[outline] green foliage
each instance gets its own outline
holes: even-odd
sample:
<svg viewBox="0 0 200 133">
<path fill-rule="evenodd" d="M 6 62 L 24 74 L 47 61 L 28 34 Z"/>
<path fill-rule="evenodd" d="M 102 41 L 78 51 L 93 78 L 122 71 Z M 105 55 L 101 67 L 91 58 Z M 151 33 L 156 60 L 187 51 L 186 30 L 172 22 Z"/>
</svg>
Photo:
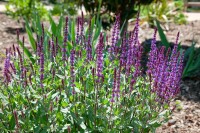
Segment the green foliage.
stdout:
<svg viewBox="0 0 200 133">
<path fill-rule="evenodd" d="M 29 20 L 32 18 L 34 13 L 37 12 L 39 16 L 45 18 L 48 12 L 47 11 L 44 6 L 40 1 L 41 0 L 9 0 L 8 4 L 6 5 L 6 9 L 7 11 L 6 12 L 7 14 L 12 16 L 13 17 L 18 19 L 18 20 L 22 18 L 27 18 Z"/>
<path fill-rule="evenodd" d="M 42 88 L 40 79 L 41 73 L 40 62 L 37 60 L 41 59 L 37 55 L 36 43 L 39 39 L 35 39 L 28 23 L 26 25 L 26 29 L 28 33 L 30 43 L 33 51 L 31 56 L 26 51 L 22 43 L 23 52 L 30 58 L 23 58 L 23 62 L 20 61 L 20 54 L 11 57 L 16 69 L 16 73 L 12 75 L 12 79 L 10 83 L 2 82 L 0 97 L 0 131 L 3 132 L 85 132 L 101 132 L 105 133 L 110 132 L 131 132 L 142 133 L 155 132 L 155 129 L 168 119 L 168 117 L 171 113 L 168 103 L 162 103 L 158 102 L 157 96 L 150 88 L 151 84 L 148 78 L 142 76 L 138 78 L 134 86 L 134 90 L 130 93 L 129 85 L 132 76 L 127 76 L 122 66 L 120 82 L 120 97 L 114 102 L 110 102 L 112 95 L 112 93 L 115 69 L 118 69 L 119 64 L 119 60 L 114 60 L 110 62 L 107 46 L 103 52 L 104 57 L 103 58 L 104 62 L 103 67 L 104 80 L 100 83 L 96 82 L 98 78 L 94 73 L 93 69 L 95 68 L 96 60 L 86 61 L 86 55 L 87 51 L 84 47 L 84 41 L 80 41 L 80 43 L 75 43 L 76 32 L 75 31 L 76 27 L 75 20 L 71 19 L 70 18 L 68 30 L 67 54 L 69 58 L 69 53 L 72 49 L 76 50 L 74 67 L 75 73 L 75 87 L 72 87 L 71 76 L 71 63 L 70 59 L 66 60 L 66 67 L 63 63 L 65 62 L 61 57 L 62 49 L 58 50 L 57 56 L 52 59 L 52 47 L 48 44 L 48 40 L 55 42 L 57 36 L 59 47 L 63 47 L 63 19 L 62 15 L 57 25 L 49 15 L 50 23 L 50 27 L 47 29 L 40 25 L 40 21 L 38 17 L 34 18 L 34 24 L 37 25 L 35 31 L 38 35 L 44 37 L 41 43 L 44 49 L 45 58 L 44 61 L 44 78 L 42 82 L 43 86 Z M 95 25 L 95 18 L 92 18 L 91 22 L 92 44 L 92 54 L 94 59 L 97 56 L 95 51 L 101 31 L 101 24 Z M 89 28 L 85 26 L 84 35 L 86 35 L 84 39 L 88 39 Z M 25 68 L 26 74 L 24 78 L 20 75 L 24 74 L 24 70 Z M 104 39 L 102 43 L 106 44 L 106 39 Z M 22 69 L 21 68 L 21 63 L 23 64 L 24 69 Z M 78 53 L 81 52 L 81 58 Z M 106 35 L 104 32 L 104 38 Z M 74 90 L 76 93 L 72 93 Z"/>
<path fill-rule="evenodd" d="M 200 72 L 200 48 L 195 48 L 195 44 L 197 44 L 193 41 L 190 47 L 191 48 L 189 48 L 185 50 L 180 46 L 179 48 L 180 52 L 186 51 L 184 52 L 184 57 L 186 61 L 186 62 L 183 72 L 182 78 L 188 77 L 192 77 L 199 76 Z M 160 25 L 159 21 L 156 21 L 156 24 L 158 28 L 158 30 L 162 44 L 163 45 L 167 47 L 171 46 L 170 45 L 163 31 L 163 30 Z"/>
<path fill-rule="evenodd" d="M 186 17 L 183 13 L 184 4 L 183 0 L 157 0 L 159 1 L 154 1 L 154 2 L 147 6 L 142 6 L 141 9 L 141 16 L 143 17 L 143 21 L 147 21 L 151 24 L 149 25 L 154 25 L 154 21 L 157 20 L 158 20 L 163 23 L 174 22 L 180 24 L 185 24 L 186 22 Z"/>
<path fill-rule="evenodd" d="M 77 14 L 78 7 L 77 6 L 77 2 L 73 0 L 65 0 L 64 2 L 60 1 L 55 1 L 54 4 L 52 11 L 51 9 L 51 14 L 54 15 L 60 16 L 62 14 L 66 15 L 70 15 L 72 16 Z"/>
<path fill-rule="evenodd" d="M 183 72 L 183 77 L 192 77 L 199 76 L 200 74 L 200 68 L 199 70 L 200 66 L 200 48 L 195 48 L 196 42 L 195 44 L 194 40 L 190 48 L 189 47 L 185 53 L 185 56 L 187 60 L 185 68 Z"/>
</svg>

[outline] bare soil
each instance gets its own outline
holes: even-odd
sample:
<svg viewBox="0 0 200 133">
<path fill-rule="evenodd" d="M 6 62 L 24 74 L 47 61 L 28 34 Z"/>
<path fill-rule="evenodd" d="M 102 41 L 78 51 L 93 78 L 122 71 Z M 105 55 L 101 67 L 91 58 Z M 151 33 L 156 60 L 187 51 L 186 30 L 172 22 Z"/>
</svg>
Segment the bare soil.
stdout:
<svg viewBox="0 0 200 133">
<path fill-rule="evenodd" d="M 157 129 L 156 133 L 200 133 L 200 78 L 194 78 L 192 79 L 186 79 L 182 80 L 181 85 L 181 93 L 172 103 L 172 105 L 176 105 L 177 107 L 174 111 L 174 112 L 169 121 L 161 127 Z M 25 36 L 25 45 L 28 46 L 28 39 L 26 33 L 25 33 L 23 28 L 23 24 L 16 21 L 2 13 L 0 13 L 0 75 L 2 75 L 4 58 L 5 58 L 5 49 L 10 47 L 14 44 L 16 44 L 16 30 L 18 29 L 20 32 L 20 37 Z M 180 31 L 180 39 L 182 43 L 182 45 L 189 46 L 190 46 L 193 39 L 198 42 L 197 43 L 197 47 L 200 47 L 200 21 L 187 22 L 189 23 L 186 25 L 181 25 L 169 24 L 166 31 L 165 31 L 168 38 L 170 42 L 174 42 L 175 41 L 177 32 Z M 140 33 L 139 37 L 141 42 L 151 38 L 154 30 L 151 28 L 146 27 L 148 26 L 143 25 L 142 27 L 141 25 Z M 178 99 L 179 103 L 174 102 Z M 0 76 L 0 81 L 2 77 L 3 76 Z"/>
</svg>

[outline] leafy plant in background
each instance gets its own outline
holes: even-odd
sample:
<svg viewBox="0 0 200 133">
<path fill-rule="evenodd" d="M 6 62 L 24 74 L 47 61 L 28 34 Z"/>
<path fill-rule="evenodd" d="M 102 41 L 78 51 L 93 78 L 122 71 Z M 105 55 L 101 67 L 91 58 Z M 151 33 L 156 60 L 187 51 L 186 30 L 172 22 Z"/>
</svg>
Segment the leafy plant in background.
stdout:
<svg viewBox="0 0 200 133">
<path fill-rule="evenodd" d="M 195 48 L 196 43 L 193 41 L 191 46 L 187 49 L 185 50 L 184 54 L 185 66 L 183 73 L 182 78 L 189 77 L 195 77 L 200 75 L 200 48 Z M 163 31 L 163 30 L 160 25 L 159 21 L 156 21 L 156 24 L 158 28 L 158 30 L 162 44 L 168 48 L 169 46 L 170 48 L 170 44 L 167 39 Z M 179 52 L 184 51 L 184 49 L 180 46 L 180 42 L 179 44 Z"/>
<path fill-rule="evenodd" d="M 183 56 L 177 51 L 178 45 L 171 50 L 164 47 L 158 48 L 156 45 L 156 29 L 155 31 L 149 55 L 148 68 L 146 76 L 142 74 L 141 65 L 141 57 L 143 52 L 143 48 L 140 44 L 138 36 L 139 24 L 139 14 L 138 16 L 134 30 L 130 32 L 125 32 L 123 36 L 120 36 L 120 17 L 117 15 L 112 33 L 112 37 L 109 38 L 105 33 L 101 32 L 101 23 L 95 24 L 95 17 L 88 21 L 88 26 L 84 25 L 84 17 L 79 17 L 75 20 L 66 17 L 63 25 L 63 16 L 57 25 L 50 17 L 51 27 L 46 30 L 43 25 L 38 25 L 37 36 L 35 40 L 28 24 L 26 26 L 27 31 L 33 52 L 31 53 L 24 45 L 24 38 L 21 40 L 18 35 L 18 41 L 22 51 L 16 46 L 6 50 L 6 57 L 4 67 L 4 79 L 0 91 L 0 131 L 3 132 L 96 132 L 135 132 L 140 133 L 155 132 L 155 129 L 168 119 L 174 108 L 170 108 L 170 102 L 179 92 L 179 84 L 183 68 Z M 39 19 L 36 19 L 36 24 L 40 24 Z M 61 29 L 64 24 L 64 30 Z M 111 45 L 107 45 L 109 41 Z"/>
<path fill-rule="evenodd" d="M 48 13 L 44 6 L 40 1 L 41 0 L 9 0 L 7 5 L 6 6 L 6 12 L 7 14 L 12 16 L 13 17 L 18 19 L 19 21 L 22 18 L 27 18 L 29 20 L 32 18 L 34 13 L 37 12 L 40 17 L 43 18 L 47 17 L 47 13 Z"/>
<path fill-rule="evenodd" d="M 76 15 L 78 10 L 77 1 L 71 0 L 60 1 L 56 0 L 52 3 L 54 3 L 53 9 L 50 11 L 52 15 L 56 15 L 59 16 L 63 14 L 66 15 Z"/>
<path fill-rule="evenodd" d="M 120 23 L 121 27 L 125 21 L 125 29 L 126 29 L 128 24 L 128 20 L 134 16 L 139 11 L 135 8 L 140 5 L 146 5 L 150 4 L 153 0 L 122 0 L 124 1 L 120 0 L 83 0 L 85 1 L 80 0 L 76 0 L 78 5 L 80 6 L 84 6 L 87 12 L 91 13 L 90 14 L 98 16 L 99 15 L 102 21 L 102 25 L 106 28 L 110 27 L 111 25 L 114 21 L 115 15 L 113 14 L 118 13 L 120 13 L 121 14 L 120 19 L 121 25 Z"/>
<path fill-rule="evenodd" d="M 185 24 L 186 22 L 186 18 L 184 14 L 183 15 L 184 1 L 182 0 L 155 0 L 154 2 L 147 6 L 143 6 L 139 8 L 141 8 L 141 16 L 143 20 L 143 21 L 147 21 L 151 24 L 149 25 L 154 25 L 154 22 L 156 19 L 163 23 L 174 22 L 180 24 Z"/>
</svg>

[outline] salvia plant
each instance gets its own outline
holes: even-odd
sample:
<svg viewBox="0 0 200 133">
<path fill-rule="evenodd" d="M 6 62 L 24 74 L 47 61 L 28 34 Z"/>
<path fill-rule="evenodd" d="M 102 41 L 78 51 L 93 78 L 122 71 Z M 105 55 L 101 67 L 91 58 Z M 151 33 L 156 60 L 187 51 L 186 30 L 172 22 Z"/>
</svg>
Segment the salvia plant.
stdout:
<svg viewBox="0 0 200 133">
<path fill-rule="evenodd" d="M 66 16 L 64 25 L 61 18 L 58 26 L 51 19 L 51 27 L 48 29 L 36 22 L 38 30 L 35 30 L 38 34 L 35 39 L 28 25 L 26 27 L 32 49 L 31 53 L 24 45 L 24 37 L 21 41 L 19 34 L 17 38 L 19 45 L 15 45 L 11 48 L 6 50 L 6 56 L 4 66 L 4 79 L 2 82 L 0 92 L 0 132 L 46 132 L 106 132 L 134 132 L 139 133 L 152 132 L 163 123 L 167 121 L 169 116 L 175 108 L 170 106 L 170 103 L 180 90 L 179 85 L 183 68 L 183 55 L 177 51 L 178 34 L 176 44 L 173 49 L 156 46 L 156 28 L 153 37 L 147 65 L 148 69 L 145 73 L 142 69 L 141 62 L 143 54 L 143 47 L 140 43 L 138 35 L 139 29 L 139 15 L 138 15 L 134 30 L 129 32 L 125 32 L 121 37 L 120 21 L 118 14 L 112 31 L 112 36 L 107 36 L 106 33 L 102 32 L 100 23 L 95 24 L 95 18 L 90 19 L 87 23 L 83 16 L 75 20 Z M 63 26 L 65 30 L 61 30 Z"/>
</svg>

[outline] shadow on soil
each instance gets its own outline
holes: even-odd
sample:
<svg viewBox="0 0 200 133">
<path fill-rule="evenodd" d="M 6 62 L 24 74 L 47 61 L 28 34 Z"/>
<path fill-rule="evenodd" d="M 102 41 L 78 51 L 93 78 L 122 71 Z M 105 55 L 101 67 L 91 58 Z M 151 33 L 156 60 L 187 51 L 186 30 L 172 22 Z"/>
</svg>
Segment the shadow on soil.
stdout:
<svg viewBox="0 0 200 133">
<path fill-rule="evenodd" d="M 18 29 L 19 33 L 25 33 L 26 32 L 24 28 L 19 28 L 7 27 L 6 30 L 7 33 L 11 34 L 16 35 Z"/>
</svg>

